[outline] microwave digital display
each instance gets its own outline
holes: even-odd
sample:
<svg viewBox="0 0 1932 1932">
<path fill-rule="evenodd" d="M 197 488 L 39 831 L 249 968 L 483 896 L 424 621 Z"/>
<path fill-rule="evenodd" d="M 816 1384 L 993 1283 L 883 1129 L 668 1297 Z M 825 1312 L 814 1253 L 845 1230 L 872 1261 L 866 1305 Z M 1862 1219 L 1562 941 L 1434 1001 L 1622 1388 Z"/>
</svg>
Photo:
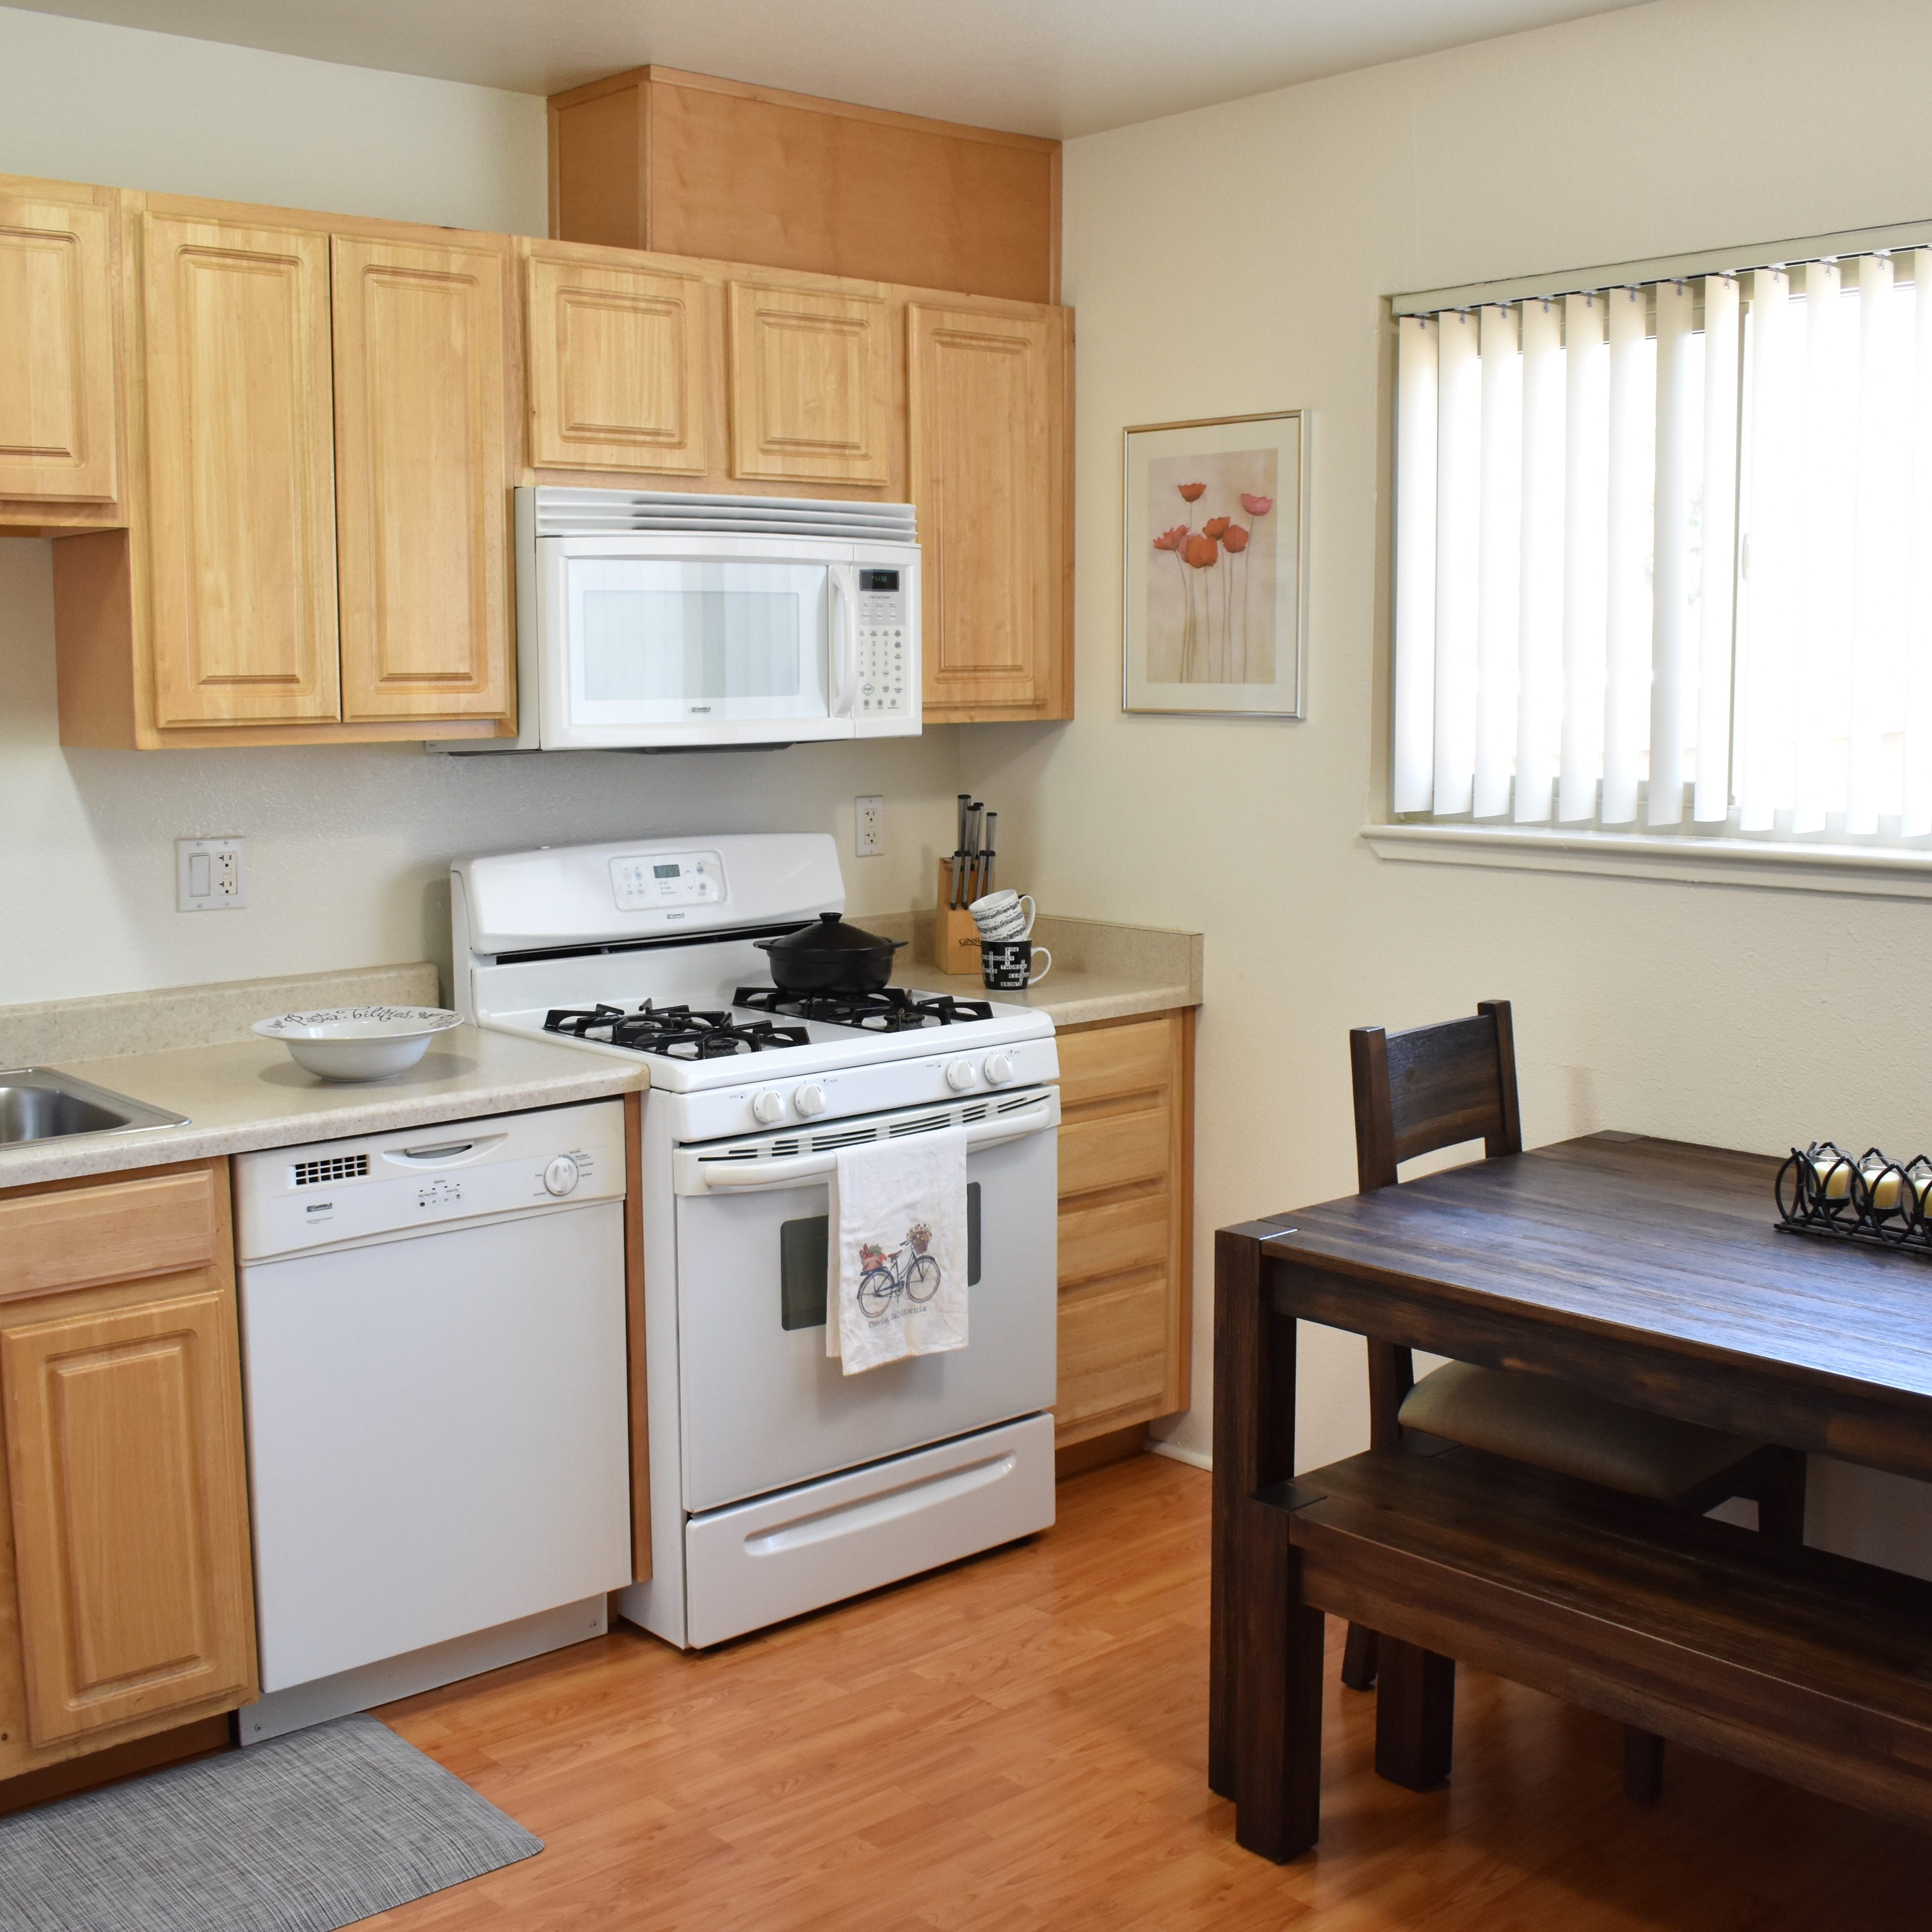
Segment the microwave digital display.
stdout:
<svg viewBox="0 0 1932 1932">
<path fill-rule="evenodd" d="M 859 585 L 861 592 L 896 592 L 900 590 L 901 573 L 897 569 L 862 568 L 859 572 Z"/>
</svg>

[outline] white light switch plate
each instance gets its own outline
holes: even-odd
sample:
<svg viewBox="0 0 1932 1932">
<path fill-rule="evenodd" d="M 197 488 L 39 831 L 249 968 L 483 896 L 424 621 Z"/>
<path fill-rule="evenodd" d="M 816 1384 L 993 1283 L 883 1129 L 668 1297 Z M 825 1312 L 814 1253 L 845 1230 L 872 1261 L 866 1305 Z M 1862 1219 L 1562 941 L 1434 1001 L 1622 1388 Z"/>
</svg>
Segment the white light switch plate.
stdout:
<svg viewBox="0 0 1932 1932">
<path fill-rule="evenodd" d="M 869 796 L 855 798 L 855 854 L 859 856 L 880 856 L 886 850 L 883 796 Z"/>
<path fill-rule="evenodd" d="M 178 909 L 182 912 L 243 909 L 246 904 L 245 841 L 240 837 L 177 839 Z"/>
</svg>

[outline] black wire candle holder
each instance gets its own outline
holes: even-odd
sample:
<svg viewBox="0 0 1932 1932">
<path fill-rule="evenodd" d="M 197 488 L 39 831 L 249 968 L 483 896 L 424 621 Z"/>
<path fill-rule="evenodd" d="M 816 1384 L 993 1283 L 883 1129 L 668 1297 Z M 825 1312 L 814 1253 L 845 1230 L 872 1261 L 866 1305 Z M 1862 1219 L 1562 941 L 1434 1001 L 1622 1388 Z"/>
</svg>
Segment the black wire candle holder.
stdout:
<svg viewBox="0 0 1932 1932">
<path fill-rule="evenodd" d="M 1773 1188 L 1783 1230 L 1932 1256 L 1932 1160 L 1922 1154 L 1902 1164 L 1892 1161 L 1875 1146 L 1856 1158 L 1828 1141 L 1793 1149 L 1777 1175 Z"/>
</svg>

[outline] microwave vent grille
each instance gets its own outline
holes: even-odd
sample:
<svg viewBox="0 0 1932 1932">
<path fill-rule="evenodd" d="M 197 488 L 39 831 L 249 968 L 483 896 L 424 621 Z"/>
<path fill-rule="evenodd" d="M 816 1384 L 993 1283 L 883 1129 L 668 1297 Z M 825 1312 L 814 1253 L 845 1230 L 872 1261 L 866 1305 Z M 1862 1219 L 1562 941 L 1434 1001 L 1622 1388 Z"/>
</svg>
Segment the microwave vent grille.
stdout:
<svg viewBox="0 0 1932 1932">
<path fill-rule="evenodd" d="M 679 492 L 640 492 L 542 486 L 534 490 L 535 529 L 538 538 L 664 533 L 682 533 L 817 538 L 841 542 L 914 544 L 918 540 L 914 506 L 829 500 L 720 496 Z"/>
</svg>

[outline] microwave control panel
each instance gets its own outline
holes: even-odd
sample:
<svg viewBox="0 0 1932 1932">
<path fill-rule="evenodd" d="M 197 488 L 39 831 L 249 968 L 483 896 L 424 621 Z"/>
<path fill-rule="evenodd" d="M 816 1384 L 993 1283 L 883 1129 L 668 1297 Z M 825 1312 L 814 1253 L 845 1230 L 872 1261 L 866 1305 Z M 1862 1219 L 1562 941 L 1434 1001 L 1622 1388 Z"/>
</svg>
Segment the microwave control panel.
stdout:
<svg viewBox="0 0 1932 1932">
<path fill-rule="evenodd" d="M 857 666 L 858 692 L 854 710 L 857 716 L 902 714 L 908 710 L 906 694 L 908 616 L 904 573 L 899 568 L 862 568 L 858 571 L 859 602 Z"/>
<path fill-rule="evenodd" d="M 726 897 L 724 871 L 719 856 L 714 853 L 668 854 L 659 852 L 612 858 L 610 866 L 616 906 L 621 910 L 637 910 L 720 902 Z"/>
</svg>

